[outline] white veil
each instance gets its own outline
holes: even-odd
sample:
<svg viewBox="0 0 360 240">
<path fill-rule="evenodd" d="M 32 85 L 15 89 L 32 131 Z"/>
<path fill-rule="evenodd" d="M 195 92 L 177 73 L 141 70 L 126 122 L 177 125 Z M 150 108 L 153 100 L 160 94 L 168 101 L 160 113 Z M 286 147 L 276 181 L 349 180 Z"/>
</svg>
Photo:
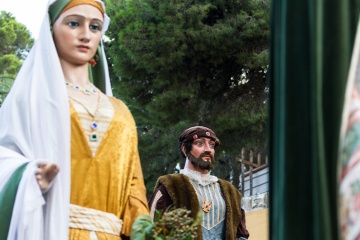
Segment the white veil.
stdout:
<svg viewBox="0 0 360 240">
<path fill-rule="evenodd" d="M 29 162 L 24 172 L 19 185 L 14 205 L 8 236 L 8 240 L 26 240 L 30 239 L 43 240 L 57 240 L 68 239 L 68 229 L 70 194 L 70 123 L 69 106 L 64 77 L 51 33 L 48 14 L 46 9 L 39 36 L 24 63 L 16 78 L 12 88 L 0 109 L 0 193 L 14 171 L 25 162 Z M 46 194 L 42 194 L 35 178 L 36 163 L 45 160 L 59 164 L 61 170 L 54 180 L 51 188 Z M 107 67 L 105 71 L 107 95 L 112 95 Z M 48 6 L 55 1 L 50 0 Z"/>
</svg>

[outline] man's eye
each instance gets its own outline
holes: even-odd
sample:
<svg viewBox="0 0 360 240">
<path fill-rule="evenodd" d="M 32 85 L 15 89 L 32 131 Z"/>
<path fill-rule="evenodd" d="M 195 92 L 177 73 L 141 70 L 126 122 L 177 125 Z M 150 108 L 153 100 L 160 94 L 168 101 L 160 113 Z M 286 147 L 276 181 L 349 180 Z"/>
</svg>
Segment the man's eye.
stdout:
<svg viewBox="0 0 360 240">
<path fill-rule="evenodd" d="M 209 144 L 209 146 L 212 150 L 213 148 L 214 150 L 215 144 Z"/>
<path fill-rule="evenodd" d="M 203 143 L 202 142 L 198 142 L 195 144 L 199 147 L 203 146 Z"/>
<path fill-rule="evenodd" d="M 71 27 L 78 27 L 79 25 L 79 23 L 74 21 L 72 21 L 67 24 Z"/>
</svg>

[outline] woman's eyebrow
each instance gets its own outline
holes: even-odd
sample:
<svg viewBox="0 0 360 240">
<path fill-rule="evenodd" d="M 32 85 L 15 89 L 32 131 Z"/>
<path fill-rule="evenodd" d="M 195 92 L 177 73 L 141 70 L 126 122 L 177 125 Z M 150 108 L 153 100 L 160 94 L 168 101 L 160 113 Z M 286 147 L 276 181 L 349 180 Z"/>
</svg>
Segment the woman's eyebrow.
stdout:
<svg viewBox="0 0 360 240">
<path fill-rule="evenodd" d="M 104 22 L 100 19 L 98 18 L 88 18 L 82 15 L 74 14 L 70 14 L 72 15 L 65 16 L 64 19 L 66 19 L 70 17 L 78 17 L 84 19 L 94 20 L 99 21 L 102 23 Z"/>
</svg>

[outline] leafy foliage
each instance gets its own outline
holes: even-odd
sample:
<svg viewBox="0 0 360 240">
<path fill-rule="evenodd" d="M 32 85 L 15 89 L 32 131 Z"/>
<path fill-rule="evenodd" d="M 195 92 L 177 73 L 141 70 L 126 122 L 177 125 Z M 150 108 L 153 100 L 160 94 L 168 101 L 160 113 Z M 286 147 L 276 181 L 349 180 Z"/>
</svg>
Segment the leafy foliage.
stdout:
<svg viewBox="0 0 360 240">
<path fill-rule="evenodd" d="M 197 230 L 200 225 L 201 227 L 201 216 L 200 211 L 196 219 L 191 218 L 191 211 L 183 208 L 179 208 L 170 211 L 159 214 L 154 218 L 154 224 L 151 231 L 150 235 L 147 239 L 163 240 L 167 239 L 178 240 L 189 240 L 197 238 Z"/>
<path fill-rule="evenodd" d="M 0 80 L 0 106 L 3 101 L 11 86 L 15 77 L 22 65 L 22 63 L 33 44 L 34 40 L 30 36 L 30 34 L 27 29 L 24 25 L 16 21 L 15 17 L 12 16 L 12 14 L 1 10 L 0 15 Z"/>
<path fill-rule="evenodd" d="M 22 65 L 22 61 L 14 54 L 5 54 L 7 55 L 0 56 L 0 71 L 3 73 L 13 74 L 14 76 L 18 72 Z"/>
<path fill-rule="evenodd" d="M 157 210 L 154 217 L 154 221 L 152 221 L 149 215 L 141 215 L 137 217 L 133 224 L 130 238 L 136 240 L 164 240 L 168 239 L 175 240 L 189 240 L 197 238 L 197 231 L 200 226 L 201 228 L 201 212 L 198 213 L 195 220 L 191 215 L 191 211 L 184 208 L 176 208 L 176 210 L 173 206 L 169 206 L 164 212 Z"/>
<path fill-rule="evenodd" d="M 17 58 L 21 59 L 25 59 L 26 53 L 30 50 L 32 46 L 34 41 L 31 37 L 29 32 L 25 25 L 20 23 L 16 21 L 15 17 L 10 13 L 5 11 L 1 11 L 0 14 L 0 56 L 4 56 L 10 54 L 16 55 Z"/>
<path fill-rule="evenodd" d="M 219 158 L 239 156 L 242 147 L 264 147 L 266 142 L 266 74 L 268 61 L 269 1 L 257 0 L 130 0 L 111 1 L 107 0 L 107 12 L 112 19 L 108 35 L 107 49 L 111 64 L 114 93 L 128 105 L 134 116 L 138 127 L 140 153 L 148 191 L 151 191 L 158 176 L 174 172 L 175 167 L 184 162 L 178 156 L 177 138 L 184 129 L 194 125 L 202 125 L 212 128 L 223 143 Z M 221 173 L 216 173 L 221 177 Z"/>
<path fill-rule="evenodd" d="M 0 106 L 1 106 L 8 92 L 9 92 L 12 85 L 14 81 L 14 76 L 12 75 L 0 75 Z"/>
</svg>

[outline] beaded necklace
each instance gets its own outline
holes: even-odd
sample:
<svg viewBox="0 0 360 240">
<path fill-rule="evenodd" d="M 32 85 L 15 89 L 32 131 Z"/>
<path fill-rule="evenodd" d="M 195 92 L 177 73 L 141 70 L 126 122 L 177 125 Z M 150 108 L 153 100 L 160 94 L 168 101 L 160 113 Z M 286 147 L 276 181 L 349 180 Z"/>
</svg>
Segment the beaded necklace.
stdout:
<svg viewBox="0 0 360 240">
<path fill-rule="evenodd" d="M 66 82 L 66 86 L 68 87 L 72 87 L 74 89 L 82 92 L 87 95 L 89 95 L 93 93 L 93 94 L 97 94 L 97 92 L 92 83 L 90 86 L 90 89 L 83 88 L 78 85 L 73 85 L 72 83 Z"/>
</svg>

